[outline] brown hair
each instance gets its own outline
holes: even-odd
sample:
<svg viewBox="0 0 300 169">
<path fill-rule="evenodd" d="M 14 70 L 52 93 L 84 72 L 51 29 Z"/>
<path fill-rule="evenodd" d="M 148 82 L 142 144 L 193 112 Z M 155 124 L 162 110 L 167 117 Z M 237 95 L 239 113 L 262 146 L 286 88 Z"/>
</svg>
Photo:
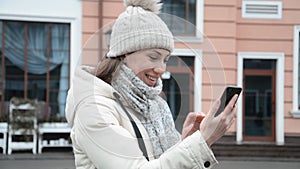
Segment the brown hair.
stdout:
<svg viewBox="0 0 300 169">
<path fill-rule="evenodd" d="M 120 64 L 124 58 L 126 56 L 121 56 L 117 57 L 103 57 L 102 61 L 101 59 L 95 71 L 96 78 L 97 77 L 101 79 L 107 83 L 110 84 L 114 74 L 117 70 Z"/>
</svg>

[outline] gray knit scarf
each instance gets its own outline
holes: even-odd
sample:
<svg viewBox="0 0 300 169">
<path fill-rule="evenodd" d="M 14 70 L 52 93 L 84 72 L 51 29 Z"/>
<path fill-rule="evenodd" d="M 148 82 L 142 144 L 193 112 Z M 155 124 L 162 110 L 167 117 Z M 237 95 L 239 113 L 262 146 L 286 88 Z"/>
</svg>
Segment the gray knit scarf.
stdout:
<svg viewBox="0 0 300 169">
<path fill-rule="evenodd" d="M 150 140 L 152 144 L 154 157 L 157 158 L 164 152 L 179 141 L 180 141 L 180 135 L 175 128 L 175 127 L 171 112 L 165 100 L 162 99 L 159 95 L 162 90 L 162 82 L 160 78 L 155 86 L 151 87 L 144 83 L 140 78 L 136 76 L 134 72 L 124 64 L 121 64 L 119 71 L 116 75 L 111 84 L 122 96 L 122 102 L 126 101 L 129 106 L 135 111 L 136 115 L 139 119 L 145 128 L 148 133 Z"/>
</svg>

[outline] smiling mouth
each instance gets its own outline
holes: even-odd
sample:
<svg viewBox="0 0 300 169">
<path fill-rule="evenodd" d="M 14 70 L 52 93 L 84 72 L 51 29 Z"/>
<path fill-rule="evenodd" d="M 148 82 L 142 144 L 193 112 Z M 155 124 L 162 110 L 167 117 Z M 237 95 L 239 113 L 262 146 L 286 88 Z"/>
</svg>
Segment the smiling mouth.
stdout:
<svg viewBox="0 0 300 169">
<path fill-rule="evenodd" d="M 156 81 L 158 79 L 147 74 L 146 77 L 152 81 Z"/>
<path fill-rule="evenodd" d="M 146 75 L 146 76 L 148 80 L 148 85 L 153 86 L 156 84 L 158 78 L 151 76 L 147 74 Z"/>
</svg>

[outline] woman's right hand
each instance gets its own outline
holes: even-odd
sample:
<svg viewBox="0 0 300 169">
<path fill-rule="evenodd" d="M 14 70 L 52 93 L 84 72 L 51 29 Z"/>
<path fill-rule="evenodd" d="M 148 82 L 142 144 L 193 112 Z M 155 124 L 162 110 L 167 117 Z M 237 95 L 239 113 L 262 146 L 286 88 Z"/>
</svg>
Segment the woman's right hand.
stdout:
<svg viewBox="0 0 300 169">
<path fill-rule="evenodd" d="M 215 113 L 216 113 L 220 105 L 220 99 L 216 100 L 208 113 L 202 121 L 200 125 L 200 130 L 202 135 L 209 147 L 220 138 L 221 138 L 230 127 L 233 123 L 234 120 L 236 116 L 237 107 L 235 104 L 238 97 L 238 95 L 234 95 L 234 96 L 225 108 L 223 112 L 216 117 L 215 118 Z"/>
</svg>

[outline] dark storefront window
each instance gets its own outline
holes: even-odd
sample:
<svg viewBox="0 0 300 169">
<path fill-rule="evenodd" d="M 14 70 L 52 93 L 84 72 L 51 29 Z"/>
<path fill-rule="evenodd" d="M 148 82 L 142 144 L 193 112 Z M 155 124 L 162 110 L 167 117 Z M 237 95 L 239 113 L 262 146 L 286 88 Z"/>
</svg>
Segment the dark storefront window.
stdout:
<svg viewBox="0 0 300 169">
<path fill-rule="evenodd" d="M 1 89 L 1 105 L 4 105 L 8 103 L 12 97 L 16 97 L 28 99 L 36 99 L 46 107 L 44 114 L 49 118 L 64 117 L 64 112 L 67 92 L 69 85 L 69 74 L 70 52 L 70 24 L 31 22 L 7 21 L 3 20 L 0 23 L 0 49 L 1 71 L 0 75 Z M 7 113 L 3 108 L 1 114 Z"/>
<path fill-rule="evenodd" d="M 275 141 L 275 123 L 276 111 L 275 106 L 276 102 L 275 100 L 276 92 L 275 87 L 276 75 L 276 60 L 262 59 L 245 59 L 243 67 L 244 69 L 244 119 L 244 136 L 245 140 L 254 141 Z"/>
<path fill-rule="evenodd" d="M 165 98 L 171 110 L 176 127 L 178 131 L 182 130 L 183 123 L 186 117 L 189 112 L 193 111 L 194 107 L 194 92 L 193 94 L 194 88 L 194 57 L 186 56 L 172 56 L 169 60 L 167 66 L 167 70 L 170 76 L 163 78 L 163 98 Z"/>
</svg>

